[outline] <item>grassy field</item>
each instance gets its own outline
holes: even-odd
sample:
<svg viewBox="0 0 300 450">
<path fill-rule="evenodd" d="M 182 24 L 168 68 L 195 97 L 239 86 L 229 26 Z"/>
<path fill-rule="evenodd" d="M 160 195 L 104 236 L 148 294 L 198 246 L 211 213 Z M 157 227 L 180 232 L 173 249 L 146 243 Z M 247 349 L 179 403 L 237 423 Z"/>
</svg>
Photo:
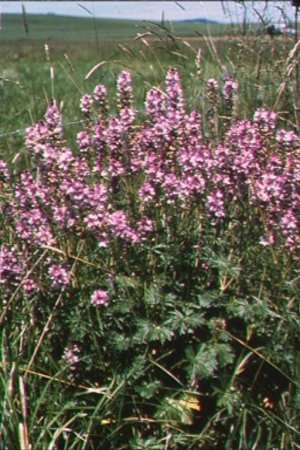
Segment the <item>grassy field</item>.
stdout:
<svg viewBox="0 0 300 450">
<path fill-rule="evenodd" d="M 79 113 L 78 109 L 79 99 L 83 92 L 93 86 L 97 80 L 108 84 L 108 89 L 114 89 L 117 73 L 122 67 L 129 66 L 136 76 L 136 85 L 141 98 L 145 92 L 145 86 L 161 79 L 167 66 L 181 57 L 171 54 L 180 47 L 180 42 L 177 44 L 169 28 L 163 29 L 157 24 L 153 24 L 127 20 L 92 19 L 34 15 L 36 16 L 5 15 L 2 22 L 0 55 L 2 62 L 1 83 L 0 88 L 3 101 L 0 108 L 1 126 L 1 134 L 10 133 L 18 129 L 24 129 L 31 123 L 41 117 L 50 98 L 54 96 L 60 101 L 64 101 L 64 116 L 67 122 L 76 121 Z M 21 145 L 22 137 L 10 135 L 0 137 L 0 152 L 12 152 Z M 196 37 L 196 32 L 205 32 L 205 27 L 196 25 L 177 25 L 178 29 Z M 149 33 L 147 38 L 150 42 L 150 50 L 144 44 L 134 39 L 140 33 Z M 85 80 L 86 75 L 97 64 L 102 61 L 106 62 L 89 80 Z M 49 54 L 45 54 L 45 44 L 49 45 Z M 50 67 L 53 71 L 51 80 Z M 140 82 L 141 75 L 145 79 Z"/>
<path fill-rule="evenodd" d="M 299 293 L 300 156 L 299 151 L 299 44 L 292 37 L 245 34 L 221 25 L 139 23 L 122 21 L 12 15 L 3 17 L 0 52 L 0 330 L 0 448 L 27 450 L 239 450 L 296 450 L 300 448 L 299 417 L 300 408 Z"/>
<path fill-rule="evenodd" d="M 149 21 L 133 20 L 73 17 L 50 15 L 27 15 L 23 16 L 19 14 L 5 14 L 2 20 L 1 41 L 21 40 L 27 37 L 33 40 L 70 41 L 86 41 L 95 39 L 95 32 L 99 39 L 104 39 L 111 40 L 115 38 L 131 38 L 135 36 L 137 31 L 145 30 L 148 25 L 158 23 L 154 21 Z M 214 35 L 222 35 L 227 34 L 231 26 L 215 23 L 201 24 L 203 23 L 179 22 L 165 22 L 165 24 L 175 33 L 182 36 L 192 36 L 198 33 L 207 34 L 208 31 Z"/>
<path fill-rule="evenodd" d="M 229 25 L 182 23 L 164 24 L 122 20 L 79 18 L 34 15 L 22 17 L 21 15 L 5 15 L 2 22 L 0 55 L 1 59 L 0 89 L 2 101 L 0 107 L 0 153 L 12 154 L 21 146 L 22 138 L 15 131 L 22 130 L 42 116 L 50 98 L 55 97 L 58 102 L 63 102 L 63 114 L 65 123 L 76 122 L 79 118 L 78 104 L 80 96 L 99 82 L 105 83 L 112 95 L 114 91 L 117 73 L 125 67 L 132 71 L 138 109 L 142 109 L 146 91 L 152 84 L 160 84 L 168 67 L 175 64 L 179 68 L 187 94 L 187 101 L 192 109 L 200 99 L 199 107 L 203 110 L 201 103 L 201 93 L 194 81 L 195 71 L 194 60 L 199 47 L 202 51 L 202 78 L 207 79 L 213 76 L 224 77 L 224 68 L 238 79 L 243 76 L 243 100 L 240 104 L 241 114 L 247 110 L 253 111 L 260 102 L 269 107 L 274 99 L 273 94 L 285 77 L 283 59 L 293 45 L 293 39 L 279 37 L 273 40 L 259 36 L 252 35 L 244 38 Z M 86 79 L 89 72 L 100 62 L 101 66 Z M 283 120 L 290 113 L 282 109 Z M 272 69 L 277 60 L 276 74 Z M 45 53 L 45 43 L 50 51 Z M 72 129 L 68 134 L 73 135 Z"/>
</svg>

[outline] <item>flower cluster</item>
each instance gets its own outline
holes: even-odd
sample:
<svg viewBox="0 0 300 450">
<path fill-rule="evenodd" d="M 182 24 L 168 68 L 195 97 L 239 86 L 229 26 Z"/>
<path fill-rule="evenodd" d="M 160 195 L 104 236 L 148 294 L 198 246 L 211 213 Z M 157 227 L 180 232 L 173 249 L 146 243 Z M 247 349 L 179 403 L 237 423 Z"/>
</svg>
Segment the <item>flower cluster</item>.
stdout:
<svg viewBox="0 0 300 450">
<path fill-rule="evenodd" d="M 186 112 L 183 92 L 178 71 L 172 67 L 166 74 L 165 89 L 152 87 L 146 95 L 144 121 L 134 128 L 135 117 L 130 73 L 126 71 L 121 72 L 117 82 L 118 111 L 109 118 L 105 117 L 107 91 L 103 85 L 96 86 L 93 95 L 86 94 L 81 100 L 80 107 L 84 116 L 89 116 L 89 124 L 77 134 L 77 147 L 75 151 L 66 147 L 63 136 L 61 115 L 55 104 L 50 105 L 43 120 L 27 130 L 26 145 L 35 163 L 35 170 L 23 170 L 13 188 L 10 204 L 10 225 L 23 246 L 29 253 L 48 246 L 57 246 L 75 237 L 90 237 L 100 248 L 107 249 L 116 242 L 122 247 L 142 247 L 153 239 L 154 230 L 162 228 L 176 213 L 178 217 L 190 211 L 199 211 L 199 218 L 216 230 L 230 218 L 234 220 L 250 207 L 260 234 L 260 244 L 282 246 L 292 254 L 297 250 L 299 221 L 299 137 L 291 131 L 283 130 L 276 131 L 276 114 L 264 109 L 256 111 L 252 120 L 236 120 L 229 124 L 223 137 L 216 143 L 207 142 L 202 133 L 202 119 L 198 110 Z M 1 251 L 1 283 L 13 286 L 20 281 L 21 271 L 12 251 L 4 246 Z M 207 81 L 207 94 L 210 102 L 216 104 L 220 95 L 229 101 L 237 87 L 235 80 L 227 78 L 221 92 L 215 78 Z M 60 288 L 69 284 L 69 274 L 64 266 L 53 261 L 48 273 L 52 288 Z M 0 181 L 9 181 L 9 173 L 5 163 L 0 160 Z M 92 298 L 93 305 L 101 304 L 101 291 L 95 291 Z M 35 284 L 28 281 L 24 289 L 34 289 Z M 93 119 L 95 107 L 99 107 L 99 115 Z"/>
<path fill-rule="evenodd" d="M 130 72 L 126 71 L 128 70 L 123 70 L 120 74 L 117 81 L 117 97 L 119 110 L 121 110 L 125 108 L 132 108 L 133 96 L 132 81 Z"/>
<path fill-rule="evenodd" d="M 56 264 L 52 264 L 49 268 L 49 269 L 48 273 L 51 280 L 52 287 L 56 289 L 64 286 L 68 285 L 69 281 L 69 276 L 68 272 L 64 266 Z"/>
</svg>

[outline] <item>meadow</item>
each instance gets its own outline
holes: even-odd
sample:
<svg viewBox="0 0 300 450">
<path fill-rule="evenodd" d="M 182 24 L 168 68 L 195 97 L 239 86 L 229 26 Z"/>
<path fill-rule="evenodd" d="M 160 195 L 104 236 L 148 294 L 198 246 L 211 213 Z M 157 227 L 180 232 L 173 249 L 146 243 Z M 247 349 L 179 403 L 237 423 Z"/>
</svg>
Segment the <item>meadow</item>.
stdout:
<svg viewBox="0 0 300 450">
<path fill-rule="evenodd" d="M 299 305 L 299 183 L 300 179 L 299 98 L 299 43 L 291 36 L 259 36 L 251 26 L 245 35 L 237 28 L 218 24 L 160 23 L 11 15 L 3 18 L 1 34 L 0 125 L 0 297 L 1 356 L 0 365 L 0 449 L 180 450 L 195 449 L 292 450 L 300 448 L 299 417 L 300 402 Z"/>
</svg>

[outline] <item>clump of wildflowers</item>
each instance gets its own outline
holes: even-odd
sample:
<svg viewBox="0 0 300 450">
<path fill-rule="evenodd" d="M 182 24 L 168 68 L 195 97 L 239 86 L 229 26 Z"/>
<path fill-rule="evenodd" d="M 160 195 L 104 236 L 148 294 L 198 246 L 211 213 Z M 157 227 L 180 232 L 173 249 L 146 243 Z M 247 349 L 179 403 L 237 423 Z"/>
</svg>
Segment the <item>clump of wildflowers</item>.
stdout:
<svg viewBox="0 0 300 450">
<path fill-rule="evenodd" d="M 260 131 L 263 131 L 264 133 L 268 132 L 273 131 L 275 130 L 276 122 L 276 115 L 274 112 L 267 109 L 259 109 L 254 113 L 254 117 L 253 119 L 255 124 L 259 127 Z"/>
<path fill-rule="evenodd" d="M 85 230 L 96 239 L 99 247 L 108 248 L 110 241 L 116 238 L 134 246 L 141 245 L 154 228 L 144 217 L 149 217 L 150 208 L 157 204 L 184 210 L 193 202 L 200 202 L 203 213 L 214 227 L 225 220 L 232 202 L 243 204 L 248 197 L 253 208 L 263 208 L 269 235 L 277 236 L 279 232 L 289 243 L 288 249 L 296 248 L 295 225 L 298 220 L 297 193 L 293 187 L 296 180 L 297 157 L 295 153 L 283 162 L 280 155 L 287 148 L 295 150 L 299 147 L 299 139 L 294 133 L 283 130 L 276 132 L 276 114 L 264 108 L 257 110 L 252 120 L 236 120 L 228 126 L 223 138 L 216 142 L 207 142 L 202 135 L 202 118 L 197 109 L 186 114 L 183 91 L 178 71 L 171 67 L 166 74 L 165 90 L 152 87 L 146 95 L 146 120 L 134 132 L 135 113 L 133 109 L 132 80 L 129 71 L 122 71 L 117 82 L 118 113 L 107 120 L 101 110 L 96 121 L 77 134 L 78 156 L 63 145 L 60 113 L 55 105 L 50 105 L 43 121 L 27 130 L 27 146 L 38 162 L 38 179 L 24 170 L 15 188 L 14 213 L 16 234 L 29 246 L 57 245 L 58 239 L 55 230 L 59 230 L 61 238 L 76 230 Z M 85 94 L 81 100 L 81 107 L 84 117 L 91 116 L 91 107 L 96 101 L 100 109 L 106 104 L 107 94 L 105 86 L 97 85 L 92 95 Z M 119 204 L 119 196 L 125 183 L 134 176 L 137 181 L 136 188 L 137 211 L 133 214 L 128 208 L 132 201 L 128 198 Z M 207 81 L 207 96 L 214 112 L 219 101 L 220 90 L 218 81 L 212 78 Z M 238 85 L 231 77 L 227 77 L 222 89 L 225 101 L 230 103 Z M 63 285 L 63 275 L 56 283 L 53 271 L 53 284 Z M 3 166 L 3 177 L 7 179 L 7 169 Z M 209 126 L 215 127 L 214 121 L 209 121 Z M 96 181 L 95 176 L 99 176 L 101 182 Z M 52 132 L 58 138 L 53 140 Z M 291 225 L 286 224 L 291 217 Z"/>
<path fill-rule="evenodd" d="M 231 77 L 226 79 L 222 88 L 214 78 L 207 81 L 208 111 L 204 118 L 197 109 L 188 112 L 178 71 L 171 67 L 167 73 L 164 87 L 152 87 L 145 96 L 145 119 L 138 121 L 133 106 L 131 73 L 123 71 L 117 81 L 118 112 L 107 117 L 107 91 L 104 85 L 97 85 L 92 95 L 83 95 L 80 105 L 85 125 L 76 137 L 76 149 L 67 148 L 63 138 L 60 111 L 50 104 L 42 121 L 27 130 L 26 145 L 33 163 L 11 181 L 6 163 L 0 160 L 1 213 L 4 226 L 1 235 L 5 243 L 0 246 L 0 293 L 6 305 L 3 316 L 18 312 L 9 333 L 21 336 L 20 349 L 26 358 L 27 324 L 20 326 L 24 316 L 29 317 L 35 339 L 37 333 L 42 335 L 30 363 L 44 351 L 45 362 L 61 350 L 61 342 L 72 342 L 64 349 L 63 360 L 68 365 L 68 379 L 74 381 L 84 374 L 85 380 L 79 387 L 83 393 L 93 393 L 95 380 L 120 395 L 127 417 L 150 417 L 170 418 L 154 411 L 188 403 L 175 394 L 165 370 L 186 389 L 202 392 L 202 379 L 212 392 L 217 392 L 220 369 L 235 383 L 232 373 L 241 354 L 233 341 L 247 338 L 250 348 L 260 348 L 262 339 L 272 337 L 271 353 L 279 354 L 283 346 L 273 347 L 279 333 L 288 336 L 286 315 L 294 308 L 295 301 L 284 302 L 291 291 L 295 299 L 295 263 L 299 250 L 300 195 L 299 190 L 300 174 L 299 137 L 293 132 L 282 129 L 276 132 L 277 118 L 273 111 L 258 109 L 252 119 L 234 120 L 227 115 L 226 127 L 218 128 L 220 101 L 223 97 L 227 111 L 233 103 L 237 85 Z M 119 405 L 109 393 L 97 414 L 90 414 L 88 440 L 95 438 L 96 448 L 104 428 L 99 416 L 102 412 L 109 415 L 110 425 L 119 427 Z M 243 387 L 248 391 L 254 364 L 243 358 L 243 369 L 246 374 L 229 390 L 234 399 L 229 406 L 239 419 L 243 401 L 235 407 Z M 277 276 L 283 265 L 286 279 L 277 300 Z M 258 378 L 266 370 L 280 367 L 276 358 L 276 365 L 259 365 Z M 172 395 L 166 403 L 155 399 L 158 391 Z M 79 405 L 92 409 L 95 396 L 91 395 Z M 158 436 L 161 426 L 152 421 L 148 432 Z M 251 383 L 251 395 L 261 394 L 259 383 Z M 69 404 L 62 420 L 68 424 Z M 55 320 L 56 332 L 46 334 Z M 260 421 L 257 441 L 264 431 Z M 115 441 L 110 448 L 125 447 Z M 72 447 L 69 428 L 64 429 Z M 40 324 L 45 324 L 44 332 L 39 333 Z M 147 398 L 146 408 L 140 398 Z M 201 71 L 199 52 L 198 75 Z"/>
</svg>

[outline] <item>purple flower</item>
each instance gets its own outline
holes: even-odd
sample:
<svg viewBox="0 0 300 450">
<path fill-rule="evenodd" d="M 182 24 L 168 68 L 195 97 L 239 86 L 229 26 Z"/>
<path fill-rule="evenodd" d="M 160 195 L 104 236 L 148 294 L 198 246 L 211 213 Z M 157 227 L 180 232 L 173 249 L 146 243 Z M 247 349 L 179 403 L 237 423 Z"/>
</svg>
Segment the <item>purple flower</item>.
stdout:
<svg viewBox="0 0 300 450">
<path fill-rule="evenodd" d="M 64 359 L 68 365 L 69 372 L 68 377 L 70 381 L 74 382 L 76 378 L 76 375 L 77 367 L 80 361 L 80 356 L 81 352 L 79 346 L 76 344 L 70 344 L 65 348 L 64 355 Z"/>
<path fill-rule="evenodd" d="M 56 264 L 52 264 L 49 269 L 49 276 L 51 280 L 53 289 L 54 288 L 59 288 L 65 286 L 69 284 L 69 275 L 66 269 L 61 265 Z"/>
<path fill-rule="evenodd" d="M 108 307 L 109 303 L 109 295 L 107 291 L 100 289 L 98 289 L 94 291 L 91 297 L 91 302 L 94 307 L 105 306 L 103 307 Z"/>
<path fill-rule="evenodd" d="M 153 224 L 151 220 L 147 216 L 143 216 L 139 222 L 137 223 L 138 231 L 139 235 L 140 235 L 142 240 L 144 240 L 148 237 L 146 236 L 153 231 Z"/>
<path fill-rule="evenodd" d="M 140 239 L 138 234 L 135 230 L 131 229 L 127 222 L 127 220 L 125 212 L 121 210 L 112 213 L 108 215 L 107 219 L 107 223 L 113 235 L 120 238 L 124 239 L 126 241 L 132 242 L 133 244 L 138 243 Z"/>
<path fill-rule="evenodd" d="M 101 102 L 106 98 L 107 94 L 107 90 L 105 85 L 99 84 L 100 85 L 96 85 L 94 89 L 94 97 L 96 101 Z"/>
<path fill-rule="evenodd" d="M 213 78 L 211 78 L 207 80 L 207 87 L 210 91 L 211 90 L 215 91 L 219 89 L 219 83 Z"/>
<path fill-rule="evenodd" d="M 124 108 L 132 108 L 132 94 L 131 75 L 128 71 L 124 70 L 119 75 L 117 82 L 117 93 L 118 105 L 120 111 Z"/>
<path fill-rule="evenodd" d="M 223 91 L 222 91 L 226 104 L 228 107 L 232 106 L 233 99 L 234 93 L 235 95 L 238 89 L 238 83 L 234 81 L 235 80 L 231 77 L 227 77 L 227 78 L 223 87 Z"/>
<path fill-rule="evenodd" d="M 72 228 L 76 225 L 76 218 L 75 218 L 73 213 L 72 212 L 66 205 L 60 206 L 54 204 L 52 207 L 53 213 L 53 219 L 54 219 L 57 226 L 60 230 L 68 230 Z"/>
<path fill-rule="evenodd" d="M 69 344 L 66 348 L 64 352 L 64 357 L 67 362 L 72 366 L 77 364 L 80 360 L 80 349 L 78 345 L 74 344 Z"/>
<path fill-rule="evenodd" d="M 101 214 L 92 213 L 88 214 L 84 219 L 84 222 L 88 230 L 95 230 L 101 228 L 101 227 L 103 224 L 103 216 L 99 215 Z"/>
<path fill-rule="evenodd" d="M 156 120 L 160 117 L 165 113 L 166 105 L 166 95 L 162 93 L 162 91 L 156 88 L 153 88 L 148 91 L 146 98 L 145 105 L 147 114 L 153 119 Z"/>
<path fill-rule="evenodd" d="M 261 236 L 259 243 L 263 246 L 268 246 L 273 244 L 274 242 L 274 238 L 272 234 L 267 234 L 269 235 L 265 235 Z"/>
<path fill-rule="evenodd" d="M 285 149 L 290 149 L 299 148 L 300 146 L 300 140 L 299 136 L 294 133 L 293 131 L 289 131 L 282 129 L 277 132 L 276 137 L 276 142 Z"/>
<path fill-rule="evenodd" d="M 3 244 L 0 250 L 0 287 L 4 285 L 4 288 L 10 290 L 17 286 L 21 280 L 23 272 L 23 269 L 19 261 L 17 249 L 15 247 L 11 247 L 11 248 L 7 245 Z"/>
<path fill-rule="evenodd" d="M 93 103 L 93 98 L 91 95 L 87 94 L 86 94 L 82 96 L 80 100 L 80 110 L 81 110 L 83 114 L 89 114 L 91 110 Z"/>
<path fill-rule="evenodd" d="M 181 87 L 180 78 L 177 69 L 173 68 L 170 68 L 167 73 L 165 81 L 166 85 L 167 101 L 167 116 L 174 126 L 178 126 L 180 121 L 183 119 L 185 113 L 184 104 L 184 97 L 183 92 Z"/>
<path fill-rule="evenodd" d="M 91 147 L 90 137 L 86 131 L 80 131 L 77 135 L 77 144 L 79 148 L 81 153 L 88 153 L 89 151 L 90 145 Z"/>
<path fill-rule="evenodd" d="M 259 127 L 261 131 L 265 132 L 265 133 L 275 129 L 276 123 L 276 117 L 277 119 L 276 113 L 267 109 L 258 109 L 254 114 L 253 122 Z"/>
<path fill-rule="evenodd" d="M 139 192 L 139 196 L 142 202 L 143 201 L 145 203 L 153 200 L 155 196 L 155 190 L 151 184 L 147 182 L 140 187 Z"/>
<path fill-rule="evenodd" d="M 23 283 L 23 290 L 26 296 L 27 294 L 28 296 L 34 292 L 37 291 L 38 288 L 35 282 L 31 279 L 27 278 Z"/>
<path fill-rule="evenodd" d="M 211 219 L 213 224 L 214 224 L 220 219 L 224 217 L 225 217 L 225 207 L 223 199 L 223 195 L 221 191 L 220 190 L 216 192 L 211 192 L 208 196 L 206 206 L 208 210 L 208 215 L 209 215 Z"/>
<path fill-rule="evenodd" d="M 56 105 L 50 105 L 47 109 L 46 113 L 45 114 L 45 120 L 48 125 L 52 128 L 60 127 L 61 125 L 61 116 L 59 111 Z"/>
<path fill-rule="evenodd" d="M 120 116 L 121 122 L 123 125 L 126 130 L 133 122 L 135 118 L 135 112 L 133 108 L 125 107 L 120 110 Z"/>
<path fill-rule="evenodd" d="M 166 200 L 167 204 L 174 204 L 175 201 L 178 195 L 178 185 L 179 185 L 177 177 L 173 174 L 172 173 L 170 174 L 166 174 L 164 180 L 162 184 L 162 186 Z"/>
</svg>

